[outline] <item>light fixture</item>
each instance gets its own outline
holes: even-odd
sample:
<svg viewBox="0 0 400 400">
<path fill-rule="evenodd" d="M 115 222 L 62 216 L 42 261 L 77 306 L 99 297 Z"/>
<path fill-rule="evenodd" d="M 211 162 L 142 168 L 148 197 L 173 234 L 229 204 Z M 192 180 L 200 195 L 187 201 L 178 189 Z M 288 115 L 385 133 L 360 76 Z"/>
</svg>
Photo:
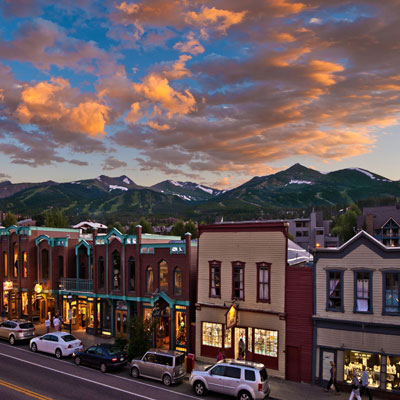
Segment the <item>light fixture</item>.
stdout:
<svg viewBox="0 0 400 400">
<path fill-rule="evenodd" d="M 38 283 L 36 285 L 35 283 L 34 290 L 36 294 L 40 294 L 42 291 L 42 285 Z"/>
</svg>

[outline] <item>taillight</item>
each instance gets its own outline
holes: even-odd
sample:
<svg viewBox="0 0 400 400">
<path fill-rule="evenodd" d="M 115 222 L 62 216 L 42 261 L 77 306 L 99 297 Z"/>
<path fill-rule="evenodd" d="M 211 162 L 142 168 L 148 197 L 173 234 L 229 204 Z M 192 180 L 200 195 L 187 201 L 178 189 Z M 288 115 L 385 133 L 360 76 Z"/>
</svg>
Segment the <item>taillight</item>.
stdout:
<svg viewBox="0 0 400 400">
<path fill-rule="evenodd" d="M 259 383 L 258 386 L 258 391 L 261 391 L 259 392 L 263 391 L 263 384 Z"/>
<path fill-rule="evenodd" d="M 17 333 L 23 333 L 25 331 L 21 330 L 17 330 Z"/>
<path fill-rule="evenodd" d="M 117 360 L 117 358 L 115 356 L 113 359 L 112 357 L 112 362 L 116 362 Z"/>
<path fill-rule="evenodd" d="M 68 346 L 69 349 L 73 347 L 70 343 Z"/>
</svg>

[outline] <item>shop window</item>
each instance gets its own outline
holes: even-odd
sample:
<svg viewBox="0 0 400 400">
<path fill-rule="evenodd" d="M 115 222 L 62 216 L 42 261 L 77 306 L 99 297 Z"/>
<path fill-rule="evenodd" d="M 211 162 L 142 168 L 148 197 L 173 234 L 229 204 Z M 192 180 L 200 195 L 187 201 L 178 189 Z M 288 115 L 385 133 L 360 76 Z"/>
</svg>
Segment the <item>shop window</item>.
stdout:
<svg viewBox="0 0 400 400">
<path fill-rule="evenodd" d="M 400 357 L 398 356 L 388 356 L 387 358 L 387 362 L 386 385 L 386 389 L 389 390 L 400 390 Z"/>
<path fill-rule="evenodd" d="M 362 374 L 362 366 L 365 365 L 367 371 L 369 376 L 369 382 L 368 386 L 374 388 L 378 388 L 380 385 L 381 357 L 379 354 L 375 354 L 355 351 L 349 351 L 345 351 L 344 368 L 344 382 L 351 384 L 353 377 L 353 371 L 356 371 L 358 377 L 361 378 Z"/>
<path fill-rule="evenodd" d="M 146 293 L 149 294 L 153 293 L 154 290 L 153 285 L 153 270 L 151 266 L 148 266 L 146 269 L 146 275 L 145 273 L 146 279 Z"/>
<path fill-rule="evenodd" d="M 187 346 L 186 338 L 187 336 L 187 330 L 186 311 L 186 307 L 184 310 L 180 310 L 179 306 L 177 306 L 176 309 L 176 345 L 179 346 Z"/>
<path fill-rule="evenodd" d="M 26 292 L 22 292 L 21 294 L 22 310 L 22 314 L 24 315 L 28 315 L 28 293 Z"/>
<path fill-rule="evenodd" d="M 233 262 L 232 265 L 233 282 L 232 289 L 232 299 L 244 300 L 244 263 L 240 262 Z"/>
<path fill-rule="evenodd" d="M 159 287 L 160 291 L 164 292 L 168 292 L 168 265 L 166 261 L 164 260 L 162 260 L 159 264 Z"/>
<path fill-rule="evenodd" d="M 58 256 L 58 272 L 59 278 L 63 278 L 64 276 L 64 257 L 62 256 Z"/>
<path fill-rule="evenodd" d="M 209 297 L 213 297 L 220 298 L 221 296 L 221 279 L 220 281 L 221 273 L 221 263 L 217 261 L 210 261 L 209 264 L 210 276 L 209 293 Z"/>
<path fill-rule="evenodd" d="M 4 276 L 7 277 L 8 277 L 8 257 L 7 252 L 3 252 L 3 260 L 4 272 Z"/>
<path fill-rule="evenodd" d="M 343 302 L 343 271 L 327 271 L 327 310 L 334 311 L 344 311 Z"/>
<path fill-rule="evenodd" d="M 389 313 L 400 313 L 400 292 L 399 294 L 400 289 L 399 285 L 400 281 L 400 272 L 383 272 L 383 281 L 384 287 L 383 289 L 385 298 L 384 299 L 384 312 Z"/>
<path fill-rule="evenodd" d="M 135 259 L 132 257 L 130 257 L 128 261 L 129 279 L 129 291 L 135 291 Z"/>
<path fill-rule="evenodd" d="M 105 285 L 105 268 L 104 259 L 103 257 L 99 257 L 98 262 L 98 285 L 99 289 L 104 289 Z"/>
<path fill-rule="evenodd" d="M 254 329 L 254 353 L 256 354 L 273 357 L 278 357 L 278 331 L 273 331 L 261 329 Z"/>
<path fill-rule="evenodd" d="M 112 264 L 113 278 L 113 282 L 112 286 L 113 290 L 120 290 L 121 274 L 121 259 L 120 254 L 116 249 L 112 254 Z"/>
<path fill-rule="evenodd" d="M 354 291 L 355 296 L 354 299 L 354 312 L 372 312 L 372 304 L 371 300 L 372 296 L 372 273 L 363 271 L 354 271 L 354 280 L 355 284 Z"/>
<path fill-rule="evenodd" d="M 215 347 L 222 348 L 222 324 L 212 323 L 206 322 L 202 322 L 202 345 Z"/>
<path fill-rule="evenodd" d="M 23 251 L 25 252 L 22 252 L 23 268 L 23 278 L 27 278 L 28 277 L 28 273 L 27 256 L 27 252 Z"/>
<path fill-rule="evenodd" d="M 181 268 L 180 267 L 176 267 L 174 273 L 174 295 L 176 296 L 180 296 L 182 295 L 183 279 L 183 273 Z"/>
<path fill-rule="evenodd" d="M 229 329 L 225 329 L 224 343 L 224 347 L 227 348 L 231 348 L 232 346 L 232 330 L 230 327 Z"/>
<path fill-rule="evenodd" d="M 47 249 L 43 249 L 42 252 L 42 258 L 41 256 L 42 262 L 42 278 L 46 280 L 49 279 L 49 253 Z"/>
<path fill-rule="evenodd" d="M 13 276 L 14 278 L 18 278 L 18 245 L 19 244 L 15 243 L 13 245 Z"/>
<path fill-rule="evenodd" d="M 250 326 L 248 329 L 248 351 L 251 352 L 252 352 L 252 329 Z"/>
<path fill-rule="evenodd" d="M 270 269 L 271 263 L 257 263 L 257 271 L 258 271 L 257 275 L 258 279 L 257 286 L 257 302 L 270 302 Z"/>
</svg>

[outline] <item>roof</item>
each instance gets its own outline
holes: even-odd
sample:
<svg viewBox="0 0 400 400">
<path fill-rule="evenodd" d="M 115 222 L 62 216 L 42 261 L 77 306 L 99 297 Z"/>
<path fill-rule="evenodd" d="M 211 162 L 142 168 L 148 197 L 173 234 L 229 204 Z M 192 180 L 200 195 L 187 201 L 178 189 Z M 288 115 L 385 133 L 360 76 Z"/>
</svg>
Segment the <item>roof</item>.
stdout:
<svg viewBox="0 0 400 400">
<path fill-rule="evenodd" d="M 300 263 L 307 262 L 312 262 L 313 260 L 313 256 L 306 250 L 294 242 L 292 240 L 288 239 L 288 264 L 292 266 Z"/>
<path fill-rule="evenodd" d="M 258 369 L 264 368 L 264 364 L 252 361 L 243 360 L 231 359 L 226 359 L 218 362 L 219 363 L 235 365 L 247 367 L 250 367 Z"/>
<path fill-rule="evenodd" d="M 382 228 L 391 217 L 397 224 L 400 219 L 400 209 L 395 206 L 383 206 L 381 207 L 367 207 L 363 208 L 363 215 L 358 217 L 357 224 L 358 229 L 362 229 L 365 219 L 368 214 L 372 214 L 374 216 L 373 221 L 373 229 Z"/>
<path fill-rule="evenodd" d="M 79 229 L 79 228 L 86 229 L 89 227 L 93 229 L 107 229 L 107 226 L 103 224 L 95 222 L 89 221 L 83 221 L 73 226 L 72 228 Z"/>
</svg>

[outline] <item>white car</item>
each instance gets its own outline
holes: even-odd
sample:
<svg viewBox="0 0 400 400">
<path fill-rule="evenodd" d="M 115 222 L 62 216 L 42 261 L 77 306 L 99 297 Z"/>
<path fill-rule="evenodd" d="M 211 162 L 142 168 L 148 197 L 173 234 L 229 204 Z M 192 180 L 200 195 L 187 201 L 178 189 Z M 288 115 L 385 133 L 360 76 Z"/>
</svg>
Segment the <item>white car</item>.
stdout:
<svg viewBox="0 0 400 400">
<path fill-rule="evenodd" d="M 64 356 L 68 356 L 73 354 L 74 352 L 83 350 L 83 346 L 81 341 L 70 334 L 66 332 L 52 332 L 54 333 L 49 333 L 42 336 L 31 339 L 30 344 L 30 349 L 34 352 L 40 351 L 50 353 L 55 355 L 59 359 Z"/>
</svg>

